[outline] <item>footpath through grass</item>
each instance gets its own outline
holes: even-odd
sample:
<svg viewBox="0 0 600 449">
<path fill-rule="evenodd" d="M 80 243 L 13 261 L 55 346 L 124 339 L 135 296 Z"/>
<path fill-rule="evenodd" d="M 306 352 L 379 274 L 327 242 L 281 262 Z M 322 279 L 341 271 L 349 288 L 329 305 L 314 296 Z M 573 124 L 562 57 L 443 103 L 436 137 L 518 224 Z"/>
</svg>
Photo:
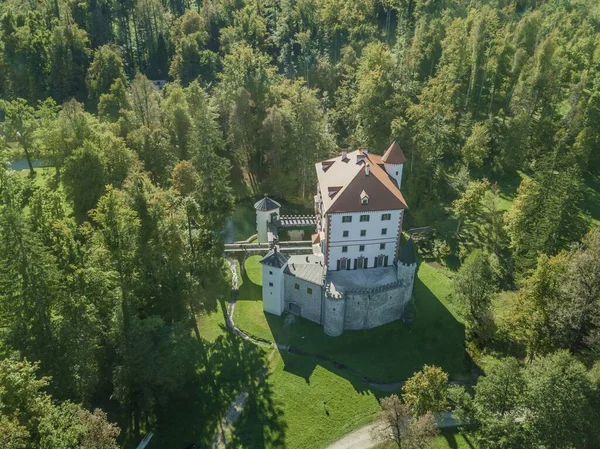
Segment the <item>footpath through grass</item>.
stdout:
<svg viewBox="0 0 600 449">
<path fill-rule="evenodd" d="M 468 377 L 471 363 L 464 346 L 464 327 L 458 318 L 449 297 L 451 289 L 450 280 L 443 271 L 425 263 L 420 265 L 415 283 L 414 298 L 414 320 L 412 324 L 396 322 L 368 330 L 356 331 L 345 331 L 341 337 L 328 337 L 320 325 L 301 318 L 291 320 L 264 313 L 262 309 L 261 288 L 259 283 L 260 256 L 252 256 L 246 260 L 246 269 L 236 305 L 235 320 L 238 327 L 255 336 L 284 345 L 291 345 L 294 349 L 334 360 L 360 372 L 378 383 L 397 382 L 406 379 L 426 364 L 433 364 L 441 367 L 448 372 L 453 380 Z M 307 368 L 304 374 L 307 379 L 310 374 L 311 368 Z M 312 369 L 321 363 L 314 359 Z"/>
</svg>

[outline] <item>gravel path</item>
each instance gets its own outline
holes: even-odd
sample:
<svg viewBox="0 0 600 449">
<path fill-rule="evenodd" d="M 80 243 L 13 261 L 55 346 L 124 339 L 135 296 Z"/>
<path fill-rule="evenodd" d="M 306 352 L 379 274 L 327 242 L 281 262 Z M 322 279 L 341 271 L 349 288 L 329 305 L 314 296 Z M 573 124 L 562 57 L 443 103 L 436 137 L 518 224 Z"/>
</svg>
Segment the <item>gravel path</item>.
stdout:
<svg viewBox="0 0 600 449">
<path fill-rule="evenodd" d="M 375 426 L 375 424 L 369 424 L 358 429 L 343 437 L 339 440 L 328 447 L 327 449 L 369 449 L 373 447 L 378 443 L 371 438 L 371 431 Z"/>
</svg>

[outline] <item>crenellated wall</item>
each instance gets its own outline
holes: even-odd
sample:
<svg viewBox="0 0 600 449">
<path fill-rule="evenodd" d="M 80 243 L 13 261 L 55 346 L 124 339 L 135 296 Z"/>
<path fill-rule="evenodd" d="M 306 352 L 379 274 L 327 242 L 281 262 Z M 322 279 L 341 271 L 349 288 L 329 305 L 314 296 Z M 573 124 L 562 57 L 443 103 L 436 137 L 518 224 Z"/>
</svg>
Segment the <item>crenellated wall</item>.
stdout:
<svg viewBox="0 0 600 449">
<path fill-rule="evenodd" d="M 344 297 L 340 293 L 331 291 L 328 283 L 324 293 L 323 322 L 324 331 L 327 335 L 334 336 L 338 336 L 343 333 L 345 321 L 346 303 Z"/>
<path fill-rule="evenodd" d="M 280 309 L 271 305 L 269 288 L 263 287 L 263 296 L 265 303 L 265 311 L 276 313 L 280 310 L 290 311 L 314 322 L 322 324 L 325 333 L 331 336 L 339 336 L 346 330 L 370 329 L 402 318 L 406 307 L 411 298 L 416 270 L 416 264 L 403 264 L 399 262 L 396 266 L 396 276 L 397 280 L 391 283 L 370 288 L 358 289 L 347 289 L 338 292 L 330 281 L 324 280 L 324 285 L 313 284 L 288 273 L 283 273 L 283 300 L 276 303 Z M 267 273 L 263 273 L 263 279 L 267 278 Z M 276 291 L 278 286 L 274 285 Z"/>
</svg>

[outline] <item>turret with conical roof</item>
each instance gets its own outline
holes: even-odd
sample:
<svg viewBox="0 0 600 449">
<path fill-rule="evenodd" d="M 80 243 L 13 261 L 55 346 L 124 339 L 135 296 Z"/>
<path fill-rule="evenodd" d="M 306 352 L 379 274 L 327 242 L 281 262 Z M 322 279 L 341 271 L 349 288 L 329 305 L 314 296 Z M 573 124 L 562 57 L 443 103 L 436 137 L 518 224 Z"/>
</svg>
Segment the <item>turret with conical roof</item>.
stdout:
<svg viewBox="0 0 600 449">
<path fill-rule="evenodd" d="M 273 217 L 278 218 L 281 205 L 277 202 L 270 198 L 265 194 L 263 198 L 255 203 L 254 207 L 256 211 L 257 239 L 259 243 L 268 243 L 268 224 L 272 221 Z"/>
<path fill-rule="evenodd" d="M 280 252 L 278 246 L 274 245 L 272 249 L 262 258 L 260 262 L 262 266 L 262 287 L 263 307 L 264 311 L 280 316 L 284 309 L 284 290 L 285 278 L 284 271 L 288 263 L 289 256 Z"/>
<path fill-rule="evenodd" d="M 395 180 L 400 189 L 402 177 L 403 165 L 406 161 L 404 154 L 399 144 L 395 140 L 386 151 L 381 159 L 384 164 L 386 172 Z"/>
</svg>

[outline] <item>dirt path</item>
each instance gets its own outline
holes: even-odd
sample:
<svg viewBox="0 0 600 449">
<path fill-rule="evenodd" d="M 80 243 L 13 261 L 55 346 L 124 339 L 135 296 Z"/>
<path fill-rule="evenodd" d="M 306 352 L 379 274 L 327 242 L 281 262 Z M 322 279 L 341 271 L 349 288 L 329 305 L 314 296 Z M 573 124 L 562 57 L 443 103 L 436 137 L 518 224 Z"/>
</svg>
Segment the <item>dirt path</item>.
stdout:
<svg viewBox="0 0 600 449">
<path fill-rule="evenodd" d="M 371 430 L 376 426 L 373 424 L 369 424 L 358 429 L 343 437 L 339 440 L 328 447 L 327 449 L 369 449 L 373 447 L 377 444 L 371 437 Z"/>
</svg>

